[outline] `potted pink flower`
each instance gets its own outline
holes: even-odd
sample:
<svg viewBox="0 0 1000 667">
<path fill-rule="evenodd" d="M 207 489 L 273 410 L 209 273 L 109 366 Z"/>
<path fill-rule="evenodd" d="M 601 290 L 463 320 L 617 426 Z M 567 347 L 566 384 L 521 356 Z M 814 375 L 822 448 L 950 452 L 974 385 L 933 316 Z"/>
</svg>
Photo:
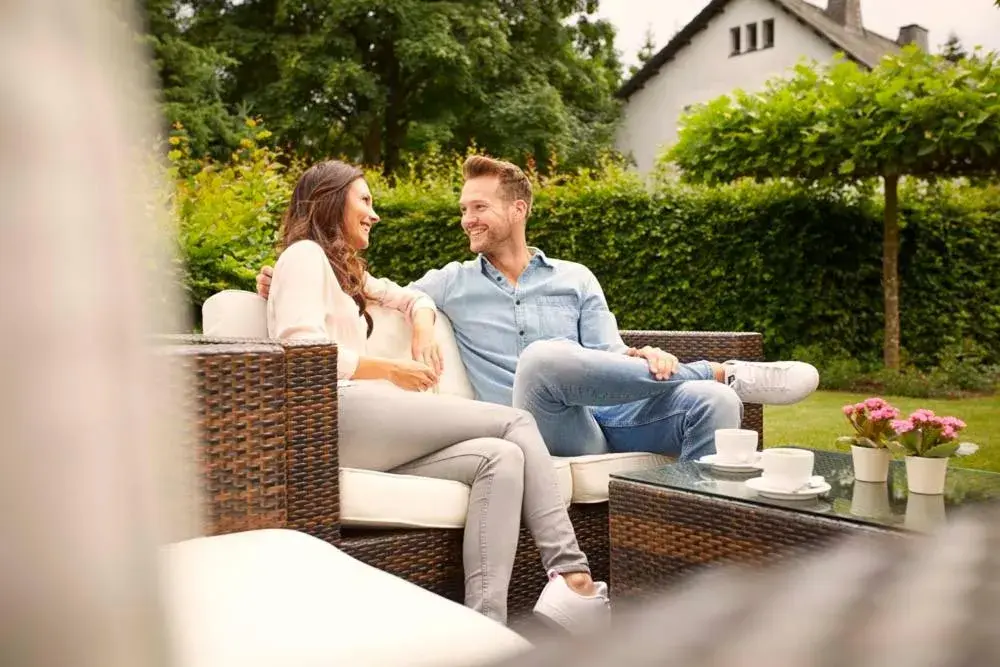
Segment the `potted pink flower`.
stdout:
<svg viewBox="0 0 1000 667">
<path fill-rule="evenodd" d="M 912 493 L 934 495 L 943 493 L 949 458 L 957 454 L 975 452 L 976 445 L 958 442 L 958 433 L 967 426 L 963 421 L 955 417 L 938 417 L 931 410 L 921 409 L 912 413 L 908 419 L 894 421 L 892 426 L 895 433 L 889 446 L 905 455 L 908 488 Z M 960 448 L 967 450 L 961 453 Z"/>
<path fill-rule="evenodd" d="M 856 481 L 881 483 L 887 481 L 890 457 L 889 441 L 895 434 L 892 424 L 900 415 L 899 411 L 881 398 L 873 397 L 856 404 L 845 405 L 842 411 L 856 433 L 851 436 L 843 436 L 836 441 L 841 445 L 850 445 Z"/>
</svg>

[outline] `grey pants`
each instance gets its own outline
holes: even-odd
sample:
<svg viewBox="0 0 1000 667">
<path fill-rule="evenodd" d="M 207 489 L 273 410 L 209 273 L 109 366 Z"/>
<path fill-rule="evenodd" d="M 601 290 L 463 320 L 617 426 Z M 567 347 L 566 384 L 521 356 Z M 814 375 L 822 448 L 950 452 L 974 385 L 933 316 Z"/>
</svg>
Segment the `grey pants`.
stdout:
<svg viewBox="0 0 1000 667">
<path fill-rule="evenodd" d="M 526 412 L 499 405 L 449 396 L 408 392 L 384 382 L 365 382 L 339 388 L 339 449 L 341 466 L 394 472 L 459 481 L 471 487 L 463 544 L 466 606 L 501 622 L 506 622 L 507 598 L 522 517 L 538 545 L 544 569 L 562 572 L 590 572 L 585 555 L 581 551 L 560 494 L 550 455 L 532 417 Z"/>
</svg>

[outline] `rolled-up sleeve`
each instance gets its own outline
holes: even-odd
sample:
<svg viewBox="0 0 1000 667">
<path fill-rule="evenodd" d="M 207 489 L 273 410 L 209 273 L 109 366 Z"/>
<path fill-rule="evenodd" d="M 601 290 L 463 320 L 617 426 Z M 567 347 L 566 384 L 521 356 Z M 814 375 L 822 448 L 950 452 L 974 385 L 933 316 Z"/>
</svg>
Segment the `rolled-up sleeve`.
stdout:
<svg viewBox="0 0 1000 667">
<path fill-rule="evenodd" d="M 414 312 L 421 309 L 426 309 L 436 312 L 437 308 L 433 299 L 425 293 L 411 288 L 401 286 L 386 278 L 376 278 L 366 273 L 365 293 L 368 298 L 381 306 L 397 310 L 406 315 L 407 319 L 411 319 Z"/>
</svg>

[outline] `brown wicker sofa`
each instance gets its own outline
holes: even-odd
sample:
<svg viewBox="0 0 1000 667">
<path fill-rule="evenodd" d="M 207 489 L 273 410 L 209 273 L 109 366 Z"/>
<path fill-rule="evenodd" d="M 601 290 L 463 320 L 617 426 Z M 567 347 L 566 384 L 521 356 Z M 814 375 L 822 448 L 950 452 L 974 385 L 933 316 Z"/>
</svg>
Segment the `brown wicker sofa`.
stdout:
<svg viewBox="0 0 1000 667">
<path fill-rule="evenodd" d="M 200 434 L 199 462 L 203 477 L 210 534 L 218 534 L 262 528 L 291 528 L 327 540 L 355 558 L 454 600 L 462 601 L 461 529 L 346 528 L 340 522 L 340 483 L 337 440 L 336 346 L 320 344 L 283 344 L 274 341 L 212 338 L 203 336 L 163 336 L 156 342 L 164 352 L 189 367 L 192 380 L 182 389 L 192 403 Z M 622 331 L 623 338 L 632 346 L 654 345 L 670 351 L 682 360 L 762 359 L 762 336 L 754 333 Z M 606 579 L 610 575 L 607 502 L 570 505 L 570 513 L 582 547 L 589 557 L 596 578 Z M 509 611 L 512 617 L 529 610 L 546 582 L 537 551 L 528 532 L 523 528 L 510 590 Z M 764 434 L 762 405 L 746 405 L 743 425 Z"/>
</svg>

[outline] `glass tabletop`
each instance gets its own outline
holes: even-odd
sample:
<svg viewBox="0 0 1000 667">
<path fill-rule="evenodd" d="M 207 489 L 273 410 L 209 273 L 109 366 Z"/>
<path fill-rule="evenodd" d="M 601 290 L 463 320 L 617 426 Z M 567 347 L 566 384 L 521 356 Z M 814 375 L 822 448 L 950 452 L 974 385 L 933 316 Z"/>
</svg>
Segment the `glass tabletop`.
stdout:
<svg viewBox="0 0 1000 667">
<path fill-rule="evenodd" d="M 809 500 L 778 500 L 761 496 L 745 484 L 746 480 L 760 476 L 758 469 L 747 473 L 724 472 L 702 463 L 680 462 L 657 468 L 613 474 L 614 478 L 711 496 L 722 497 L 812 514 L 884 527 L 923 531 L 931 529 L 945 521 L 948 513 L 961 506 L 1000 500 L 1000 474 L 959 468 L 949 465 L 944 495 L 932 496 L 908 493 L 904 461 L 891 461 L 888 483 L 859 482 L 854 479 L 852 457 L 847 453 L 813 450 L 815 454 L 814 474 L 823 476 L 831 488 L 827 493 Z"/>
</svg>

